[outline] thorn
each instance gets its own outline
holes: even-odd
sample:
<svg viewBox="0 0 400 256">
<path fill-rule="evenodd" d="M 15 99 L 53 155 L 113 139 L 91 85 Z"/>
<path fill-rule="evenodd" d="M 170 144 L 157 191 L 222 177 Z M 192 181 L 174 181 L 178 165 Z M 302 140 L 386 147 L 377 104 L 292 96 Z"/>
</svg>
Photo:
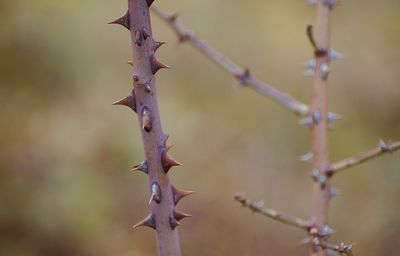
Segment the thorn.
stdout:
<svg viewBox="0 0 400 256">
<path fill-rule="evenodd" d="M 332 61 L 339 60 L 344 58 L 344 55 L 342 53 L 338 52 L 331 48 L 329 51 L 329 60 Z"/>
<path fill-rule="evenodd" d="M 142 123 L 142 127 L 146 132 L 150 132 L 152 129 L 152 115 L 149 109 L 145 106 L 146 107 L 143 107 L 141 115 Z"/>
<path fill-rule="evenodd" d="M 330 71 L 328 64 L 324 63 L 322 65 L 321 63 L 320 70 L 320 75 L 323 80 L 326 80 L 328 77 L 328 75 Z"/>
<path fill-rule="evenodd" d="M 155 58 L 154 54 L 153 53 L 150 57 L 150 67 L 153 75 L 157 73 L 160 69 L 165 68 L 170 68 L 170 67 L 160 62 Z"/>
<path fill-rule="evenodd" d="M 148 5 L 148 7 L 150 7 L 154 1 L 155 0 L 146 0 Z"/>
<path fill-rule="evenodd" d="M 176 206 L 181 199 L 194 193 L 194 191 L 191 191 L 179 189 L 173 186 L 171 186 L 172 188 L 172 192 L 175 204 Z"/>
<path fill-rule="evenodd" d="M 314 169 L 311 173 L 311 178 L 316 182 L 318 181 L 319 177 L 319 171 L 318 169 Z"/>
<path fill-rule="evenodd" d="M 308 4 L 311 5 L 315 5 L 317 2 L 317 0 L 308 0 Z"/>
<path fill-rule="evenodd" d="M 127 60 L 127 64 L 131 66 L 133 66 L 133 61 L 129 60 L 128 62 Z"/>
<path fill-rule="evenodd" d="M 129 107 L 134 111 L 136 112 L 136 99 L 135 94 L 133 89 L 130 94 L 128 96 L 113 103 L 112 105 L 121 105 Z"/>
<path fill-rule="evenodd" d="M 341 190 L 339 190 L 333 187 L 330 187 L 329 195 L 330 199 L 331 199 L 337 196 L 342 195 L 342 194 Z"/>
<path fill-rule="evenodd" d="M 150 85 L 146 84 L 145 83 L 144 88 L 147 93 L 152 95 L 153 93 L 153 91 Z"/>
<path fill-rule="evenodd" d="M 342 119 L 342 116 L 338 114 L 335 114 L 331 112 L 328 112 L 327 117 L 327 119 L 328 123 L 332 123 L 333 121 Z"/>
<path fill-rule="evenodd" d="M 299 124 L 301 125 L 305 125 L 310 128 L 311 127 L 313 122 L 312 118 L 308 116 L 308 117 L 305 118 L 298 121 Z"/>
<path fill-rule="evenodd" d="M 178 226 L 182 225 L 179 221 L 175 219 L 174 214 L 172 214 L 171 216 L 170 214 L 169 220 L 170 226 L 173 230 Z"/>
<path fill-rule="evenodd" d="M 309 77 L 313 77 L 315 73 L 315 71 L 310 69 L 306 70 L 303 74 L 304 76 Z"/>
<path fill-rule="evenodd" d="M 389 149 L 388 145 L 382 140 L 379 141 L 379 146 L 382 152 L 387 152 Z"/>
<path fill-rule="evenodd" d="M 243 72 L 237 73 L 233 76 L 238 80 L 240 85 L 244 85 L 245 84 L 245 80 L 249 78 L 250 76 L 250 70 L 247 68 L 242 71 Z"/>
<path fill-rule="evenodd" d="M 148 174 L 148 168 L 147 161 L 144 161 L 138 165 L 132 166 L 131 172 L 132 171 L 140 171 L 144 173 Z"/>
<path fill-rule="evenodd" d="M 158 205 L 161 201 L 161 189 L 158 183 L 156 181 L 152 183 L 151 188 L 151 196 L 149 202 L 150 205 L 152 201 L 155 201 Z"/>
<path fill-rule="evenodd" d="M 334 231 L 336 230 L 334 230 L 330 227 L 328 225 L 324 225 L 322 228 L 320 236 L 321 235 L 323 237 L 329 236 L 330 235 L 336 232 Z"/>
<path fill-rule="evenodd" d="M 321 120 L 321 113 L 318 111 L 314 111 L 312 114 L 312 120 L 315 125 L 318 125 Z"/>
<path fill-rule="evenodd" d="M 311 69 L 311 70 L 315 69 L 316 65 L 316 61 L 313 59 L 314 60 L 310 60 L 304 63 L 303 66 L 307 68 L 307 69 Z"/>
<path fill-rule="evenodd" d="M 156 229 L 155 221 L 153 215 L 151 214 L 149 215 L 144 219 L 132 227 L 134 228 L 134 229 L 138 227 L 144 226 L 149 227 L 155 229 Z"/>
<path fill-rule="evenodd" d="M 128 10 L 125 15 L 115 20 L 108 23 L 109 24 L 118 24 L 123 26 L 129 30 L 130 30 L 130 25 L 129 10 Z"/>
<path fill-rule="evenodd" d="M 153 48 L 153 52 L 156 52 L 161 46 L 165 44 L 165 42 L 159 41 L 155 41 L 154 44 Z"/>
<path fill-rule="evenodd" d="M 166 147 L 162 150 L 161 161 L 162 165 L 165 172 L 166 174 L 170 169 L 171 168 L 175 166 L 182 166 L 183 164 L 176 160 L 172 158 L 168 155 L 168 151 L 170 148 L 171 147 Z"/>
<path fill-rule="evenodd" d="M 188 217 L 192 217 L 192 215 L 185 213 L 175 210 L 174 211 L 174 218 L 178 221 L 182 220 L 183 219 Z"/>
<path fill-rule="evenodd" d="M 169 18 L 168 18 L 170 22 L 175 22 L 178 17 L 178 14 L 176 13 L 172 14 L 171 14 Z"/>
<path fill-rule="evenodd" d="M 309 162 L 312 160 L 313 156 L 312 152 L 309 152 L 303 155 L 299 158 L 300 161 Z"/>
</svg>

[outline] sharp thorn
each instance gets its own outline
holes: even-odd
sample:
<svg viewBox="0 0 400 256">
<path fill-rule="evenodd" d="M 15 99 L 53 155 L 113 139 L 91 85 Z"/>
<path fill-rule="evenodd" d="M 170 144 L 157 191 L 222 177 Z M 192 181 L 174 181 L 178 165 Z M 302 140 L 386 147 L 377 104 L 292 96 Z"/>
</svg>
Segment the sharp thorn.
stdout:
<svg viewBox="0 0 400 256">
<path fill-rule="evenodd" d="M 150 7 L 154 1 L 155 0 L 146 0 L 146 1 L 148 5 L 148 7 Z"/>
<path fill-rule="evenodd" d="M 125 15 L 115 20 L 108 23 L 109 24 L 118 24 L 123 26 L 129 30 L 130 30 L 130 25 L 129 10 L 128 10 Z"/>
<path fill-rule="evenodd" d="M 132 167 L 131 171 L 140 171 L 145 173 L 148 174 L 148 168 L 147 161 L 143 161 L 141 164 L 133 166 Z"/>
<path fill-rule="evenodd" d="M 172 188 L 172 192 L 175 204 L 176 205 L 181 199 L 194 193 L 194 191 L 190 191 L 179 189 L 173 186 L 171 186 Z"/>
<path fill-rule="evenodd" d="M 163 150 L 161 157 L 161 161 L 163 168 L 165 172 L 165 173 L 169 173 L 168 172 L 172 167 L 177 166 L 182 166 L 183 164 L 178 161 L 174 159 L 168 155 L 168 151 L 169 147 L 165 147 Z"/>
<path fill-rule="evenodd" d="M 158 61 L 153 54 L 150 57 L 150 67 L 153 75 L 157 73 L 160 69 L 165 68 L 170 68 L 170 67 Z"/>
<path fill-rule="evenodd" d="M 135 229 L 142 226 L 149 227 L 155 229 L 156 229 L 155 221 L 153 216 L 151 214 L 149 215 L 144 219 L 132 227 Z"/>
<path fill-rule="evenodd" d="M 153 52 L 156 52 L 161 46 L 165 44 L 165 42 L 159 41 L 155 41 L 154 44 L 153 48 Z"/>
<path fill-rule="evenodd" d="M 183 225 L 176 219 L 175 218 L 173 214 L 171 216 L 170 214 L 169 221 L 170 225 L 173 230 L 178 226 Z"/>
<path fill-rule="evenodd" d="M 174 212 L 174 216 L 177 221 L 179 221 L 183 219 L 188 217 L 192 217 L 192 215 L 185 213 L 175 210 Z"/>
<path fill-rule="evenodd" d="M 136 112 L 136 99 L 134 91 L 132 90 L 130 94 L 128 96 L 113 103 L 112 105 L 121 105 L 129 107 L 134 111 Z"/>
<path fill-rule="evenodd" d="M 313 156 L 312 152 L 309 152 L 303 155 L 299 158 L 300 161 L 309 162 L 312 160 Z"/>
</svg>

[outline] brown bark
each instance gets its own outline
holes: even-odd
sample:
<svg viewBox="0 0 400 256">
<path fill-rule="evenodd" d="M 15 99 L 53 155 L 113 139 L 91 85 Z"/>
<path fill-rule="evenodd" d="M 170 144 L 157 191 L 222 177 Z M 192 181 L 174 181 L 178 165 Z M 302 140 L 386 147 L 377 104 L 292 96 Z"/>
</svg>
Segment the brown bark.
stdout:
<svg viewBox="0 0 400 256">
<path fill-rule="evenodd" d="M 157 250 L 159 256 L 181 256 L 178 232 L 176 228 L 179 224 L 179 220 L 190 215 L 179 212 L 175 210 L 176 205 L 181 198 L 188 195 L 193 192 L 176 189 L 171 185 L 167 174 L 170 168 L 181 164 L 168 155 L 169 147 L 165 144 L 169 136 L 164 133 L 162 129 L 157 101 L 157 94 L 155 84 L 155 74 L 159 69 L 167 67 L 155 59 L 155 52 L 161 44 L 153 39 L 149 13 L 149 7 L 153 1 L 149 0 L 128 0 L 128 12 L 122 17 L 110 23 L 119 24 L 124 26 L 130 30 L 132 44 L 133 88 L 129 96 L 115 103 L 117 105 L 126 105 L 136 112 L 140 127 L 146 161 L 132 168 L 148 174 L 149 178 L 150 203 L 151 213 L 134 227 L 145 226 L 150 227 L 156 230 Z"/>
<path fill-rule="evenodd" d="M 330 48 L 330 17 L 331 7 L 322 0 L 318 0 L 316 6 L 316 22 L 315 37 L 316 47 L 315 52 L 316 68 L 314 80 L 311 109 L 312 111 L 311 116 L 313 121 L 311 139 L 311 145 L 313 157 L 312 164 L 314 181 L 313 190 L 312 213 L 311 222 L 317 231 L 316 235 L 323 234 L 324 227 L 328 222 L 328 217 L 330 194 L 330 183 L 329 178 L 325 170 L 329 162 L 328 139 L 328 123 L 327 119 L 328 107 L 328 84 L 329 62 L 328 52 Z M 325 256 L 326 252 L 325 248 L 310 246 L 310 254 L 314 256 Z"/>
</svg>

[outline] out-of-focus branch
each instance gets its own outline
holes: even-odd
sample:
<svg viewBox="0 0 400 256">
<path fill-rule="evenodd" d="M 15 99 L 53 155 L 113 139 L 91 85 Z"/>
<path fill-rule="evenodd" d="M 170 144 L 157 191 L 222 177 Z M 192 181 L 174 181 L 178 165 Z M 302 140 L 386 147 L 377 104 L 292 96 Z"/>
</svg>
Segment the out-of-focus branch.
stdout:
<svg viewBox="0 0 400 256">
<path fill-rule="evenodd" d="M 324 250 L 328 251 L 332 251 L 336 253 L 339 253 L 340 255 L 353 256 L 353 254 L 352 250 L 355 244 L 351 244 L 347 245 L 345 243 L 341 242 L 338 244 L 331 244 L 318 237 L 311 238 L 313 239 L 308 238 L 304 239 L 301 243 L 302 244 L 310 244 L 317 252 L 321 248 Z"/>
<path fill-rule="evenodd" d="M 328 166 L 327 170 L 326 170 L 329 175 L 332 175 L 337 173 L 346 169 L 362 163 L 382 155 L 386 153 L 392 153 L 399 149 L 400 149 L 400 141 L 393 142 L 389 142 L 385 143 L 381 141 L 379 146 L 370 150 L 369 151 L 360 153 L 332 164 Z"/>
<path fill-rule="evenodd" d="M 249 70 L 241 68 L 226 57 L 208 45 L 207 42 L 198 38 L 190 31 L 176 21 L 176 15 L 172 15 L 165 12 L 153 5 L 151 9 L 164 21 L 175 31 L 181 42 L 188 42 L 198 50 L 213 61 L 238 80 L 242 85 L 247 86 L 259 92 L 260 93 L 269 97 L 276 102 L 297 114 L 306 115 L 309 113 L 309 107 L 305 104 L 298 101 L 292 97 L 267 84 L 262 82 L 255 78 L 250 74 Z"/>
<path fill-rule="evenodd" d="M 248 208 L 252 211 L 260 214 L 280 222 L 299 228 L 307 231 L 311 228 L 311 224 L 309 221 L 296 217 L 290 216 L 282 212 L 271 209 L 264 207 L 263 203 L 251 201 L 252 200 L 247 199 L 244 193 L 237 193 L 234 195 L 234 199 L 239 202 L 242 206 Z"/>
</svg>

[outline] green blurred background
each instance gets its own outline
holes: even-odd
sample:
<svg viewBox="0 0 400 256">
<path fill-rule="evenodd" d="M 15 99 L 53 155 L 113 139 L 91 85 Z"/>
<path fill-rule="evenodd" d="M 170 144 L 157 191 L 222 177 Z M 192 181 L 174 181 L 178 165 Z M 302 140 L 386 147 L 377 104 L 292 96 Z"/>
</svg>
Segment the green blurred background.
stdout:
<svg viewBox="0 0 400 256">
<path fill-rule="evenodd" d="M 93 1 L 15 0 L 0 2 L 0 105 L 1 152 L 0 163 L 0 256 L 107 255 L 155 255 L 154 231 L 144 229 L 133 231 L 130 227 L 148 213 L 147 176 L 129 173 L 129 167 L 144 159 L 135 115 L 128 108 L 112 107 L 112 102 L 128 93 L 131 85 L 130 67 L 124 63 L 131 57 L 129 34 L 123 27 L 105 25 L 109 21 L 125 13 L 126 1 Z M 194 215 L 179 229 L 183 255 L 307 255 L 307 249 L 297 244 L 304 236 L 303 232 L 251 213 L 233 201 L 233 192 L 245 191 L 250 198 L 265 200 L 266 205 L 306 219 L 310 214 L 311 194 L 310 165 L 298 161 L 299 156 L 309 151 L 309 129 L 297 125 L 298 118 L 268 99 L 247 88 L 239 88 L 234 80 L 189 45 L 179 45 L 173 32 L 157 18 L 153 16 L 153 28 L 156 39 L 169 42 L 158 53 L 160 59 L 173 67 L 170 71 L 161 71 L 157 76 L 159 99 L 164 130 L 171 134 L 170 142 L 176 145 L 171 154 L 186 165 L 169 173 L 172 181 L 177 187 L 198 191 L 195 195 L 183 201 L 178 208 Z M 334 11 L 332 45 L 346 56 L 344 60 L 333 63 L 330 87 L 330 107 L 333 112 L 342 114 L 344 119 L 335 124 L 335 131 L 330 134 L 331 157 L 333 161 L 373 147 L 382 139 L 400 139 L 400 47 L 400 2 L 396 0 L 368 1 L 346 1 Z M 242 66 L 249 67 L 254 75 L 305 102 L 310 100 L 311 79 L 303 77 L 301 64 L 313 56 L 305 34 L 305 25 L 314 22 L 314 9 L 304 1 L 294 0 L 271 1 L 205 0 L 200 1 L 160 0 L 158 4 L 166 10 L 180 13 L 180 20 L 198 35 Z M 332 201 L 330 223 L 337 232 L 331 240 L 336 241 L 356 242 L 356 255 L 397 255 L 400 248 L 400 158 L 397 154 L 385 156 L 347 171 L 334 179 L 334 185 L 343 191 L 343 195 Z"/>
</svg>

